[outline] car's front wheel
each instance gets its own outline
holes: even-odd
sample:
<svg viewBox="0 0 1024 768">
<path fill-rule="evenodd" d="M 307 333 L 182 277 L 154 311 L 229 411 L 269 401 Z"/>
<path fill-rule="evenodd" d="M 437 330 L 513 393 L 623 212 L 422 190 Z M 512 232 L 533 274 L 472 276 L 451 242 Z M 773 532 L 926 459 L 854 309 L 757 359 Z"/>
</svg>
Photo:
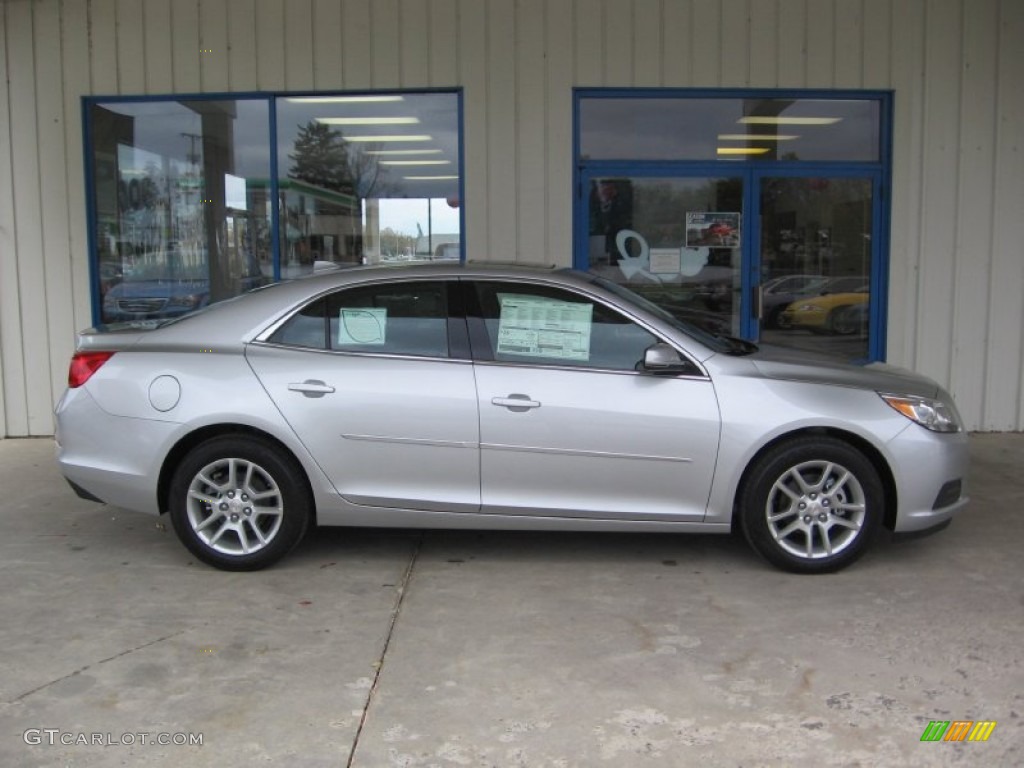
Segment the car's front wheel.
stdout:
<svg viewBox="0 0 1024 768">
<path fill-rule="evenodd" d="M 190 451 L 174 473 L 170 486 L 169 514 L 177 536 L 196 557 L 206 563 L 225 570 L 245 571 L 263 568 L 282 558 L 301 540 L 307 528 L 311 509 L 310 494 L 304 482 L 302 470 L 292 458 L 268 442 L 247 436 L 223 436 L 210 439 Z"/>
<path fill-rule="evenodd" d="M 848 444 L 835 438 L 822 436 L 802 438 L 776 446 L 758 459 L 749 472 L 740 493 L 738 515 L 746 538 L 756 551 L 779 568 L 795 572 L 816 573 L 836 571 L 850 564 L 863 554 L 877 531 L 883 514 L 884 494 L 877 470 L 863 454 Z"/>
</svg>

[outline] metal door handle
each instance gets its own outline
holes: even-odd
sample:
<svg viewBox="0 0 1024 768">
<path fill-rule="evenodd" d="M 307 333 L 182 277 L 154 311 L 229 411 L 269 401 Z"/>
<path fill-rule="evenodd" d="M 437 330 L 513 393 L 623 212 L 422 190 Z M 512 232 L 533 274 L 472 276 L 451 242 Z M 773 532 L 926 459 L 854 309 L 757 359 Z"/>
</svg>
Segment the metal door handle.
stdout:
<svg viewBox="0 0 1024 768">
<path fill-rule="evenodd" d="M 491 401 L 493 405 L 505 407 L 515 412 L 525 412 L 532 409 L 541 407 L 541 403 L 531 399 L 528 395 L 522 394 L 511 394 L 506 397 L 494 397 Z"/>
<path fill-rule="evenodd" d="M 307 380 L 300 383 L 289 383 L 288 390 L 302 393 L 305 397 L 318 398 L 322 397 L 326 394 L 335 392 L 335 388 L 320 380 Z"/>
</svg>

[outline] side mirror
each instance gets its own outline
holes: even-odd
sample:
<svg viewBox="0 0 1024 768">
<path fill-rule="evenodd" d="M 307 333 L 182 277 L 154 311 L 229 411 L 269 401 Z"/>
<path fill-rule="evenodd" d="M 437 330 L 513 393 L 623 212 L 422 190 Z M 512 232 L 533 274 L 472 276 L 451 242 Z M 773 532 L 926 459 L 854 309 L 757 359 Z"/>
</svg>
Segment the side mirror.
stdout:
<svg viewBox="0 0 1024 768">
<path fill-rule="evenodd" d="M 645 350 L 643 362 L 643 370 L 651 374 L 673 375 L 694 373 L 692 364 L 686 360 L 671 346 L 663 342 L 659 342 L 649 347 Z"/>
</svg>

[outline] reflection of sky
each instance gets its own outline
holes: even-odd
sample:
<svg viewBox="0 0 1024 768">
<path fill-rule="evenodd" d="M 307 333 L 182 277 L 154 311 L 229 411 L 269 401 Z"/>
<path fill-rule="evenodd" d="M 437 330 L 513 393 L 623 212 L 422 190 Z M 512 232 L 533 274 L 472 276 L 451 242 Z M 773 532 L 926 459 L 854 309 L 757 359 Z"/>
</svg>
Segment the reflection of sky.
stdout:
<svg viewBox="0 0 1024 768">
<path fill-rule="evenodd" d="M 133 116 L 133 146 L 187 164 L 189 154 L 194 151 L 201 159 L 202 153 L 202 116 L 197 112 L 179 101 L 157 101 L 153 102 L 108 102 L 98 105 L 103 109 L 117 114 Z M 229 114 L 234 114 L 232 121 L 234 161 L 233 166 L 234 175 L 250 178 L 269 179 L 269 120 L 266 100 L 211 101 L 188 102 L 199 107 L 204 106 L 212 112 L 227 109 Z"/>
<path fill-rule="evenodd" d="M 332 126 L 344 135 L 391 134 L 413 133 L 431 135 L 432 141 L 412 143 L 352 143 L 351 147 L 363 149 L 441 149 L 441 154 L 406 157 L 410 159 L 448 160 L 448 165 L 408 166 L 386 166 L 381 168 L 380 187 L 386 196 L 399 198 L 458 197 L 458 181 L 409 181 L 404 176 L 459 176 L 458 100 L 454 93 L 406 94 L 396 102 L 298 103 L 285 98 L 277 99 L 278 156 L 280 177 L 285 178 L 292 163 L 291 157 L 299 128 L 318 117 L 372 117 L 411 116 L 419 119 L 419 124 L 391 126 Z M 233 175 L 265 180 L 270 176 L 268 98 L 225 100 L 102 102 L 98 107 L 114 113 L 133 117 L 133 146 L 185 164 L 193 151 L 201 157 L 203 132 L 201 111 L 230 114 L 233 145 Z M 381 159 L 404 159 L 386 155 Z"/>
<path fill-rule="evenodd" d="M 597 159 L 664 160 L 673 159 L 718 159 L 717 146 L 745 146 L 745 141 L 718 141 L 718 134 L 743 134 L 774 133 L 800 136 L 796 140 L 753 144 L 776 148 L 779 159 L 792 152 L 800 160 L 878 161 L 878 103 L 870 100 L 825 100 L 657 98 L 620 99 L 616 98 L 585 98 L 580 102 L 581 154 Z M 771 115 L 787 117 L 838 117 L 840 122 L 829 125 L 748 125 L 737 122 L 745 115 Z M 773 153 L 751 156 L 751 160 L 774 159 Z"/>
<path fill-rule="evenodd" d="M 427 200 L 384 199 L 380 200 L 380 226 L 382 230 L 388 228 L 405 235 L 417 236 L 417 224 L 421 227 L 424 235 L 431 231 L 434 236 L 459 233 L 459 209 L 451 207 L 444 199 Z"/>
</svg>

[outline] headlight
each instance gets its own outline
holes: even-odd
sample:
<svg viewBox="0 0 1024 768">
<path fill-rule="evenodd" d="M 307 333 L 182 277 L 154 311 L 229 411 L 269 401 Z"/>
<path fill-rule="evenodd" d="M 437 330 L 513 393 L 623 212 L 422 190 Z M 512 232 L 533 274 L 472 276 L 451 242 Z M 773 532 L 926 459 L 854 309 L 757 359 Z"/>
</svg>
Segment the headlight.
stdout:
<svg viewBox="0 0 1024 768">
<path fill-rule="evenodd" d="M 951 433 L 961 431 L 960 418 L 954 406 L 941 400 L 915 396 L 878 393 L 887 404 L 907 418 L 928 429 L 936 432 Z"/>
<path fill-rule="evenodd" d="M 812 304 L 804 304 L 798 307 L 798 311 L 815 312 L 819 312 L 823 310 L 820 306 Z"/>
</svg>

